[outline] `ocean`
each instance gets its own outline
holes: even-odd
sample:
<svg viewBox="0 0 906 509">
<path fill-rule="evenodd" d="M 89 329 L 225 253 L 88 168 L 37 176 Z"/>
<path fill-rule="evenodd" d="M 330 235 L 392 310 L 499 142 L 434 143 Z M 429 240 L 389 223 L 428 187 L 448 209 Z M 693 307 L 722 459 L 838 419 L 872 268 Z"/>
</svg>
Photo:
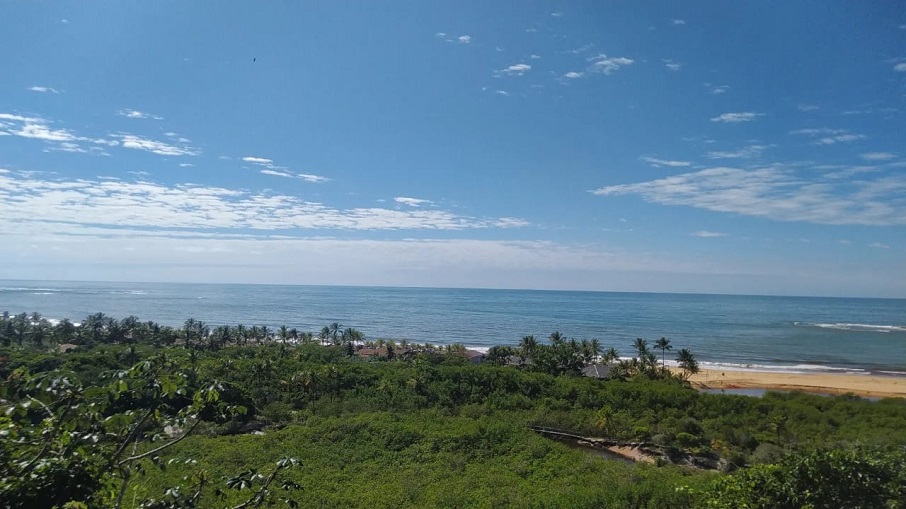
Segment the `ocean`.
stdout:
<svg viewBox="0 0 906 509">
<path fill-rule="evenodd" d="M 474 289 L 202 284 L 113 283 L 1 280 L 0 285 L 0 312 L 38 312 L 50 319 L 68 318 L 77 323 L 96 311 L 120 319 L 130 315 L 176 327 L 191 317 L 209 324 L 288 326 L 315 333 L 333 321 L 362 331 L 367 339 L 390 338 L 439 345 L 457 343 L 483 349 L 499 344 L 516 345 L 522 336 L 532 334 L 541 339 L 556 331 L 575 339 L 599 339 L 604 348 L 615 347 L 622 356 L 631 356 L 633 339 L 641 337 L 652 343 L 663 336 L 669 339 L 675 350 L 686 347 L 693 352 L 703 368 L 795 372 L 825 371 L 906 375 L 906 299 L 837 298 Z"/>
</svg>

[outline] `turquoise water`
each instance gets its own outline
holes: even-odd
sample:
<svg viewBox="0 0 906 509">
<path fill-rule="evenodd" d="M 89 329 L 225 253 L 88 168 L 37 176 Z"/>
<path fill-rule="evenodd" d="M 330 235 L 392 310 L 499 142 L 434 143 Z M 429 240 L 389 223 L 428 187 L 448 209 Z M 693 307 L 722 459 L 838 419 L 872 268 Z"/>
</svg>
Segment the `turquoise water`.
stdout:
<svg viewBox="0 0 906 509">
<path fill-rule="evenodd" d="M 906 300 L 591 292 L 363 287 L 60 282 L 0 281 L 0 310 L 13 313 L 38 311 L 47 318 L 80 320 L 97 311 L 120 319 L 130 315 L 170 325 L 181 325 L 189 316 L 210 324 L 284 325 L 314 332 L 334 321 L 360 330 L 369 338 L 391 338 L 438 344 L 459 343 L 477 347 L 517 343 L 522 336 L 530 334 L 546 338 L 553 330 L 578 339 L 596 338 L 628 357 L 634 337 L 643 337 L 653 341 L 665 335 L 677 349 L 689 347 L 706 368 L 799 371 L 832 370 L 906 373 Z"/>
</svg>

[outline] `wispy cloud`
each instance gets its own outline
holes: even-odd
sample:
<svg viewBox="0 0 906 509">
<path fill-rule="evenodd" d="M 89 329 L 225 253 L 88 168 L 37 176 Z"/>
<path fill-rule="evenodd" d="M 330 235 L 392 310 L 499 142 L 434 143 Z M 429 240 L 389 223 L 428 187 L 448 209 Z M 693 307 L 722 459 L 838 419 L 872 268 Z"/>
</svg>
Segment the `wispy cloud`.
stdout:
<svg viewBox="0 0 906 509">
<path fill-rule="evenodd" d="M 704 85 L 709 88 L 709 93 L 715 95 L 720 95 L 726 93 L 731 87 L 727 85 L 721 85 L 713 86 L 709 84 Z"/>
<path fill-rule="evenodd" d="M 559 12 L 554 12 L 550 13 L 550 16 L 557 18 L 563 17 L 565 14 L 562 12 L 557 11 Z"/>
<path fill-rule="evenodd" d="M 43 141 L 47 143 L 50 150 L 67 152 L 88 153 L 94 153 L 100 155 L 110 155 L 97 147 L 90 147 L 86 148 L 80 144 L 97 145 L 101 146 L 140 150 L 166 156 L 187 156 L 198 155 L 201 151 L 187 145 L 188 139 L 180 137 L 171 142 L 164 142 L 126 133 L 115 134 L 96 138 L 78 135 L 73 131 L 68 129 L 51 127 L 51 121 L 38 117 L 27 117 L 11 114 L 0 114 L 0 131 L 15 136 Z"/>
<path fill-rule="evenodd" d="M 899 72 L 906 72 L 906 62 L 902 62 L 897 64 L 892 68 L 896 71 Z"/>
<path fill-rule="evenodd" d="M 500 95 L 509 97 L 510 95 L 507 91 L 497 89 L 499 90 L 495 90 L 494 93 Z"/>
<path fill-rule="evenodd" d="M 241 160 L 246 162 L 265 165 L 274 163 L 272 162 L 274 161 L 270 159 L 251 156 L 241 157 Z"/>
<path fill-rule="evenodd" d="M 495 75 L 521 76 L 532 69 L 531 65 L 522 63 L 518 64 L 511 65 L 503 69 L 495 71 Z"/>
<path fill-rule="evenodd" d="M 861 154 L 860 158 L 870 161 L 885 161 L 897 158 L 896 154 L 888 152 L 870 152 Z"/>
<path fill-rule="evenodd" d="M 396 203 L 413 207 L 418 207 L 424 204 L 433 204 L 430 200 L 414 198 L 410 197 L 395 197 L 394 200 Z"/>
<path fill-rule="evenodd" d="M 815 111 L 820 109 L 820 107 L 816 105 L 806 104 L 800 104 L 796 106 L 798 110 L 804 112 L 810 112 Z"/>
<path fill-rule="evenodd" d="M 266 169 L 262 169 L 259 173 L 266 175 L 283 177 L 288 178 L 294 178 L 294 175 L 288 172 L 274 170 Z"/>
<path fill-rule="evenodd" d="M 540 59 L 543 58 L 539 55 L 535 54 L 531 54 L 530 57 L 530 59 Z"/>
<path fill-rule="evenodd" d="M 75 233 L 91 231 L 112 235 L 125 228 L 191 232 L 234 233 L 333 229 L 358 230 L 457 230 L 483 228 L 506 228 L 524 226 L 526 222 L 516 218 L 478 218 L 458 215 L 448 211 L 422 209 L 402 210 L 374 207 L 341 209 L 289 195 L 186 184 L 168 185 L 142 181 L 78 180 L 43 180 L 17 172 L 0 172 L 0 219 L 24 232 L 53 228 L 57 231 Z"/>
<path fill-rule="evenodd" d="M 275 165 L 273 159 L 253 156 L 246 156 L 241 158 L 242 161 L 255 165 L 259 168 L 259 172 L 265 175 L 299 179 L 311 183 L 324 183 L 332 180 L 327 177 L 318 175 L 302 173 L 294 173 L 287 167 Z"/>
<path fill-rule="evenodd" d="M 594 44 L 590 43 L 585 45 L 565 51 L 564 53 L 573 54 L 579 54 L 584 53 L 588 51 L 594 47 Z"/>
<path fill-rule="evenodd" d="M 156 115 L 136 110 L 130 109 L 122 109 L 117 112 L 118 115 L 134 119 L 144 119 L 163 120 L 163 117 Z"/>
<path fill-rule="evenodd" d="M 739 159 L 759 157 L 768 146 L 764 145 L 749 145 L 749 146 L 733 151 L 711 151 L 707 153 L 707 157 L 711 159 Z"/>
<path fill-rule="evenodd" d="M 150 152 L 158 155 L 171 156 L 194 156 L 200 153 L 197 149 L 191 147 L 176 145 L 131 134 L 114 135 L 118 137 L 123 148 L 140 150 Z"/>
<path fill-rule="evenodd" d="M 585 72 L 581 72 L 571 71 L 564 74 L 563 77 L 569 79 L 578 79 L 583 77 Z"/>
<path fill-rule="evenodd" d="M 750 112 L 733 112 L 729 113 L 725 113 L 710 119 L 713 122 L 736 123 L 753 121 L 764 114 Z"/>
<path fill-rule="evenodd" d="M 295 177 L 310 183 L 324 183 L 330 181 L 327 177 L 311 174 L 298 173 Z"/>
<path fill-rule="evenodd" d="M 634 60 L 624 57 L 608 57 L 602 53 L 595 56 L 586 58 L 586 60 L 591 63 L 588 69 L 594 72 L 598 72 L 609 75 L 617 71 L 623 67 L 633 64 Z"/>
<path fill-rule="evenodd" d="M 684 20 L 680 19 L 673 19 L 672 22 L 673 25 L 685 25 L 686 23 Z"/>
<path fill-rule="evenodd" d="M 473 41 L 470 35 L 462 35 L 457 38 L 458 42 L 462 44 L 469 44 Z"/>
<path fill-rule="evenodd" d="M 879 242 L 875 242 L 868 245 L 869 247 L 879 249 L 890 249 L 890 246 L 886 244 Z"/>
<path fill-rule="evenodd" d="M 662 60 L 662 61 L 669 70 L 674 71 L 678 71 L 682 69 L 683 64 L 669 59 L 664 59 L 666 60 Z"/>
<path fill-rule="evenodd" d="M 606 186 L 590 192 L 598 196 L 638 195 L 647 201 L 667 205 L 682 205 L 715 211 L 767 218 L 783 221 L 798 221 L 825 224 L 906 225 L 906 175 L 880 176 L 854 181 L 835 180 L 829 177 L 805 177 L 792 168 L 778 166 L 752 170 L 718 167 L 640 183 Z"/>
<path fill-rule="evenodd" d="M 114 146 L 120 144 L 116 140 L 101 138 L 93 138 L 79 135 L 68 129 L 51 127 L 52 122 L 40 117 L 28 117 L 15 114 L 0 113 L 0 135 L 7 135 L 43 141 L 53 150 L 68 152 L 79 152 L 86 153 L 91 151 L 78 146 L 79 143 L 85 143 L 108 146 Z"/>
<path fill-rule="evenodd" d="M 656 167 L 666 166 L 671 167 L 686 167 L 691 166 L 691 163 L 686 161 L 660 159 L 652 157 L 647 156 L 643 156 L 638 159 L 644 162 L 648 163 Z"/>
<path fill-rule="evenodd" d="M 790 134 L 807 136 L 815 139 L 812 144 L 819 145 L 832 145 L 838 143 L 847 143 L 867 138 L 867 136 L 860 134 L 853 134 L 844 129 L 816 128 L 808 128 L 791 131 Z"/>
<path fill-rule="evenodd" d="M 724 237 L 728 236 L 726 233 L 709 231 L 705 230 L 701 230 L 691 233 L 689 235 L 703 238 L 707 238 Z"/>
<path fill-rule="evenodd" d="M 52 87 L 40 86 L 32 86 L 27 88 L 27 90 L 35 92 L 44 93 L 48 93 L 59 94 L 60 92 L 56 89 Z"/>
</svg>

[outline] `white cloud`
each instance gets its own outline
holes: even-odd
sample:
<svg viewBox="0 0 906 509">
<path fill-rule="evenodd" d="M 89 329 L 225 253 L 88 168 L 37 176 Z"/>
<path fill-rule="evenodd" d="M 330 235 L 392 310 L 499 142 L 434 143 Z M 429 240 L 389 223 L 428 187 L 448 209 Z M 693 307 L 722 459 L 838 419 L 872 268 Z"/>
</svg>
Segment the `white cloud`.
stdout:
<svg viewBox="0 0 906 509">
<path fill-rule="evenodd" d="M 874 243 L 869 244 L 869 247 L 880 249 L 889 249 L 890 247 L 889 245 L 882 243 L 878 242 L 874 242 Z"/>
<path fill-rule="evenodd" d="M 198 155 L 199 151 L 190 147 L 173 145 L 163 142 L 125 133 L 124 135 L 115 135 L 120 138 L 122 147 L 150 152 L 158 155 L 171 156 L 191 156 Z"/>
<path fill-rule="evenodd" d="M 471 42 L 471 36 L 467 35 L 462 35 L 457 38 L 458 42 L 462 44 L 470 44 Z"/>
<path fill-rule="evenodd" d="M 258 164 L 272 164 L 273 160 L 265 158 L 255 157 L 251 156 L 241 157 L 241 160 L 246 162 Z"/>
<path fill-rule="evenodd" d="M 595 56 L 586 58 L 587 61 L 591 62 L 589 69 L 594 72 L 600 72 L 606 75 L 610 75 L 625 66 L 633 64 L 635 60 L 623 57 L 608 57 L 602 53 Z"/>
<path fill-rule="evenodd" d="M 31 86 L 26 89 L 34 92 L 45 93 L 49 92 L 55 94 L 61 93 L 53 87 L 37 86 Z"/>
<path fill-rule="evenodd" d="M 503 90 L 495 90 L 495 94 L 501 95 L 504 96 L 508 96 L 510 95 L 507 91 Z"/>
<path fill-rule="evenodd" d="M 496 75 L 501 75 L 520 76 L 532 69 L 531 65 L 521 63 L 517 64 L 511 65 L 503 69 L 496 71 Z"/>
<path fill-rule="evenodd" d="M 684 20 L 680 19 L 673 19 L 672 22 L 672 24 L 677 25 L 685 25 L 686 23 Z"/>
<path fill-rule="evenodd" d="M 670 59 L 664 59 L 666 60 L 662 60 L 662 61 L 669 70 L 674 71 L 680 71 L 683 65 L 682 63 L 676 62 Z"/>
<path fill-rule="evenodd" d="M 273 176 L 277 176 L 289 178 L 294 178 L 294 175 L 292 173 L 267 169 L 264 169 L 259 171 L 262 174 Z"/>
<path fill-rule="evenodd" d="M 902 62 L 895 65 L 893 69 L 898 72 L 906 72 L 906 62 Z"/>
<path fill-rule="evenodd" d="M 288 195 L 181 184 L 171 186 L 141 181 L 42 180 L 17 173 L 0 173 L 0 220 L 23 232 L 43 230 L 49 228 L 62 233 L 74 233 L 92 231 L 113 235 L 123 228 L 177 231 L 186 229 L 215 233 L 245 233 L 250 230 L 258 232 L 334 229 L 345 230 L 458 230 L 480 228 L 499 228 L 523 226 L 526 222 L 513 218 L 474 218 L 440 210 L 411 210 L 405 211 L 375 207 L 340 209 Z"/>
<path fill-rule="evenodd" d="M 397 203 L 414 207 L 418 207 L 424 204 L 433 204 L 430 200 L 414 198 L 410 197 L 395 197 L 394 200 Z"/>
<path fill-rule="evenodd" d="M 571 71 L 563 75 L 564 78 L 573 79 L 578 79 L 583 77 L 585 73 L 581 72 Z"/>
<path fill-rule="evenodd" d="M 318 175 L 302 173 L 293 173 L 286 167 L 275 165 L 272 159 L 252 156 L 246 156 L 241 158 L 242 161 L 253 164 L 261 168 L 260 173 L 267 175 L 299 179 L 311 183 L 323 183 L 332 180 L 327 177 Z"/>
<path fill-rule="evenodd" d="M 117 112 L 118 115 L 134 119 L 146 119 L 163 120 L 163 117 L 152 114 L 131 109 L 122 109 Z"/>
<path fill-rule="evenodd" d="M 167 143 L 130 134 L 118 134 L 107 137 L 93 138 L 79 135 L 68 129 L 58 129 L 50 127 L 51 121 L 38 117 L 26 117 L 10 114 L 0 114 L 0 132 L 4 131 L 9 134 L 25 138 L 41 140 L 49 144 L 49 150 L 69 152 L 86 152 L 82 147 L 76 147 L 80 142 L 111 147 L 119 146 L 123 148 L 141 150 L 168 156 L 197 155 L 200 151 L 184 144 L 190 141 L 182 137 L 177 139 L 178 144 Z M 110 155 L 97 147 L 89 147 L 87 152 L 102 155 Z"/>
<path fill-rule="evenodd" d="M 707 157 L 711 159 L 737 159 L 759 157 L 768 146 L 764 145 L 749 145 L 749 146 L 733 151 L 712 151 L 708 152 Z"/>
<path fill-rule="evenodd" d="M 712 86 L 708 85 L 705 85 L 710 87 L 710 94 L 717 95 L 723 94 L 727 92 L 730 88 L 730 86 L 726 85 L 720 85 L 711 87 Z"/>
<path fill-rule="evenodd" d="M 564 16 L 564 14 L 565 13 L 557 11 L 559 12 L 554 12 L 550 13 L 550 16 L 554 17 L 559 18 Z"/>
<path fill-rule="evenodd" d="M 61 19 L 61 23 L 68 24 L 70 21 L 69 20 L 64 18 L 65 19 Z"/>
<path fill-rule="evenodd" d="M 860 134 L 853 134 L 848 132 L 844 129 L 816 128 L 808 128 L 790 131 L 790 134 L 796 135 L 802 135 L 813 138 L 816 138 L 813 144 L 820 145 L 832 145 L 838 143 L 847 143 L 867 138 L 867 136 Z"/>
<path fill-rule="evenodd" d="M 88 153 L 88 150 L 75 143 L 69 142 L 61 142 L 56 145 L 51 147 L 50 150 L 57 151 L 75 153 Z"/>
<path fill-rule="evenodd" d="M 327 177 L 311 174 L 307 174 L 301 173 L 296 175 L 296 177 L 310 183 L 320 183 L 329 182 L 331 179 Z"/>
<path fill-rule="evenodd" d="M 447 34 L 443 32 L 439 32 L 435 33 L 435 35 L 436 38 L 445 39 L 447 36 Z"/>
<path fill-rule="evenodd" d="M 194 165 L 190 163 L 180 163 L 179 166 L 182 167 L 193 167 Z"/>
<path fill-rule="evenodd" d="M 691 165 L 691 163 L 686 161 L 670 160 L 659 159 L 647 156 L 643 156 L 639 158 L 642 162 L 646 162 L 656 167 L 664 166 L 673 167 L 687 167 Z"/>
<path fill-rule="evenodd" d="M 808 112 L 815 111 L 820 109 L 820 107 L 816 105 L 804 104 L 799 104 L 797 107 L 798 110 L 804 112 Z"/>
<path fill-rule="evenodd" d="M 536 28 L 529 28 L 524 31 L 528 33 L 533 33 L 538 32 L 538 29 Z"/>
<path fill-rule="evenodd" d="M 843 134 L 834 136 L 826 137 L 817 140 L 816 144 L 823 145 L 830 145 L 838 143 L 846 143 L 868 138 L 864 135 L 860 134 Z"/>
<path fill-rule="evenodd" d="M 736 112 L 734 113 L 725 113 L 711 119 L 711 121 L 716 122 L 736 123 L 741 122 L 746 122 L 753 121 L 764 114 L 749 112 Z"/>
<path fill-rule="evenodd" d="M 640 183 L 606 186 L 591 192 L 598 196 L 638 195 L 649 202 L 667 205 L 681 205 L 721 212 L 768 218 L 781 221 L 798 221 L 822 224 L 899 225 L 906 224 L 906 175 L 880 176 L 854 181 L 843 181 L 827 176 L 815 175 L 816 169 L 801 174 L 792 168 L 777 166 L 752 170 L 718 167 Z"/>
<path fill-rule="evenodd" d="M 727 237 L 727 233 L 709 231 L 705 230 L 701 230 L 696 232 L 691 233 L 690 235 L 693 236 L 704 238 Z"/>
<path fill-rule="evenodd" d="M 870 152 L 861 154 L 861 158 L 866 160 L 873 161 L 885 161 L 897 158 L 895 154 L 888 152 Z"/>
<path fill-rule="evenodd" d="M 541 59 L 541 56 L 536 54 L 531 54 L 530 57 L 532 59 Z"/>
<path fill-rule="evenodd" d="M 118 145 L 118 141 L 101 138 L 97 139 L 81 136 L 68 129 L 57 129 L 50 127 L 51 121 L 38 117 L 25 117 L 20 115 L 0 113 L 0 133 L 24 138 L 40 140 L 48 144 L 50 150 L 70 152 L 82 152 L 83 150 L 76 148 L 77 142 L 82 142 L 110 146 Z"/>
<path fill-rule="evenodd" d="M 590 43 L 580 47 L 565 51 L 564 53 L 575 54 L 580 54 L 585 52 L 593 48 L 594 44 Z"/>
</svg>

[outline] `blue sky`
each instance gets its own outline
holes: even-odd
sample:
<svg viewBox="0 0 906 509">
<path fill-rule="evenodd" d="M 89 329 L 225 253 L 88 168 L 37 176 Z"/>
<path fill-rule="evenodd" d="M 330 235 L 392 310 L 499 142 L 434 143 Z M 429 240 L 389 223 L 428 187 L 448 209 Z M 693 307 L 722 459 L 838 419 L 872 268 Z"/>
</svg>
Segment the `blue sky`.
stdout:
<svg viewBox="0 0 906 509">
<path fill-rule="evenodd" d="M 0 46 L 5 48 L 0 92 L 0 278 L 480 287 L 906 297 L 906 9 L 901 2 L 243 2 L 15 2 L 6 4 L 0 24 Z"/>
</svg>

